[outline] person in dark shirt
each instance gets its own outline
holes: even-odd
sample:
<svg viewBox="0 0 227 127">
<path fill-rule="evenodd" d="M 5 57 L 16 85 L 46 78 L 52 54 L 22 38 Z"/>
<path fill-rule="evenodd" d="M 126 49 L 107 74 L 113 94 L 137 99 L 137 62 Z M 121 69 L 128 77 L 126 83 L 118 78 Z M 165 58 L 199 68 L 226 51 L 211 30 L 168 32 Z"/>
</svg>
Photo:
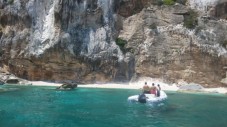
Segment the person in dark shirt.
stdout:
<svg viewBox="0 0 227 127">
<path fill-rule="evenodd" d="M 161 88 L 159 84 L 157 86 L 157 97 L 160 97 L 160 94 Z"/>
</svg>

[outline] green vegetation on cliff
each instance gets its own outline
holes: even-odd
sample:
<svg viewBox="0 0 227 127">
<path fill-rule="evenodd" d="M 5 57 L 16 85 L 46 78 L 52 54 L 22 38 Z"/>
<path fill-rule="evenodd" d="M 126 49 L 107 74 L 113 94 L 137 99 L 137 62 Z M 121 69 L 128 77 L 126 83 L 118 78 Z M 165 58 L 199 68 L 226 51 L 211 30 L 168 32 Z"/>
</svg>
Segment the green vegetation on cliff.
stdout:
<svg viewBox="0 0 227 127">
<path fill-rule="evenodd" d="M 119 47 L 123 48 L 127 42 L 127 41 L 120 38 L 118 38 L 116 39 L 116 43 Z"/>
<path fill-rule="evenodd" d="M 184 16 L 184 26 L 190 29 L 194 29 L 198 24 L 198 18 L 197 20 L 198 16 L 197 12 L 196 12 L 192 10 L 190 10 L 187 15 Z"/>
<path fill-rule="evenodd" d="M 122 52 L 125 52 L 125 49 L 124 48 L 127 42 L 127 41 L 120 38 L 117 38 L 115 42 L 116 42 L 116 43 L 120 48 Z"/>
<path fill-rule="evenodd" d="M 163 0 L 163 4 L 166 5 L 171 5 L 175 4 L 175 1 L 173 0 Z"/>
</svg>

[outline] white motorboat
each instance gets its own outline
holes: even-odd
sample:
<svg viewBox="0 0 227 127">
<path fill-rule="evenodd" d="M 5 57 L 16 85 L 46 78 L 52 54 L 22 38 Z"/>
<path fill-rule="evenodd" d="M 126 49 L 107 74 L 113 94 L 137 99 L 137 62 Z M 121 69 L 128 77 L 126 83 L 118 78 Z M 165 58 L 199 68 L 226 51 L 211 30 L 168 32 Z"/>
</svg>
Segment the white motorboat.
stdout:
<svg viewBox="0 0 227 127">
<path fill-rule="evenodd" d="M 153 94 L 145 94 L 135 95 L 128 97 L 128 101 L 133 102 L 148 103 L 159 103 L 165 101 L 167 99 L 167 95 L 164 91 L 160 91 L 160 96 L 158 97 Z"/>
</svg>

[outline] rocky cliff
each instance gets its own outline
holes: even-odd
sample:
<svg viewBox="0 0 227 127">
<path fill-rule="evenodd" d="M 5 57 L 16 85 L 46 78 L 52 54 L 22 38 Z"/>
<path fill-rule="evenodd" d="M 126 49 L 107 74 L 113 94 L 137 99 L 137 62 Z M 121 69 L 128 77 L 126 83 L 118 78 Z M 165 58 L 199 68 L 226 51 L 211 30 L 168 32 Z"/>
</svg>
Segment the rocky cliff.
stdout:
<svg viewBox="0 0 227 127">
<path fill-rule="evenodd" d="M 0 64 L 1 68 L 22 78 L 32 80 L 70 80 L 87 83 L 135 80 L 140 77 L 145 77 L 160 78 L 168 82 L 177 82 L 181 80 L 198 83 L 208 87 L 226 85 L 226 70 L 227 22 L 227 1 L 223 0 L 121 0 L 117 1 L 111 0 L 26 0 L 0 0 Z"/>
</svg>

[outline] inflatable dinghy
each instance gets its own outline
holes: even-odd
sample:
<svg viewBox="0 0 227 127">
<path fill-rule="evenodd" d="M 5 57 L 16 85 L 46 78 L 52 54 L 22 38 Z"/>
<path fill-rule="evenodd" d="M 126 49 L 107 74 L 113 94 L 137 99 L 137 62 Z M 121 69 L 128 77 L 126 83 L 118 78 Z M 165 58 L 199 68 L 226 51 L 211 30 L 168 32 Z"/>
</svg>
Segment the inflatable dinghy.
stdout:
<svg viewBox="0 0 227 127">
<path fill-rule="evenodd" d="M 167 96 L 165 92 L 164 91 L 160 91 L 160 95 L 161 96 L 157 97 L 153 94 L 145 94 L 135 95 L 128 97 L 128 101 L 133 102 L 148 103 L 159 103 L 165 101 L 167 98 Z"/>
</svg>

